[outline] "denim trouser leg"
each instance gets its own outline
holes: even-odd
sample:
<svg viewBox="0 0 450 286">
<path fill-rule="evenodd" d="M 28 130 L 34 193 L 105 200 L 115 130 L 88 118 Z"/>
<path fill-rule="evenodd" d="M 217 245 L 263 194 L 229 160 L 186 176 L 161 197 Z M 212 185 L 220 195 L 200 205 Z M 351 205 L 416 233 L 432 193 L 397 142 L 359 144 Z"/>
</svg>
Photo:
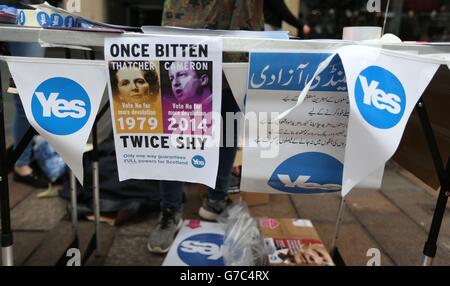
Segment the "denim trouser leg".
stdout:
<svg viewBox="0 0 450 286">
<path fill-rule="evenodd" d="M 231 173 L 237 149 L 236 142 L 236 128 L 233 128 L 234 132 L 234 147 L 221 147 L 219 151 L 219 166 L 215 189 L 208 188 L 208 197 L 213 200 L 223 200 L 227 195 L 230 181 Z M 169 208 L 178 210 L 182 209 L 183 189 L 184 184 L 182 182 L 172 181 L 160 181 L 161 204 L 161 208 Z M 230 89 L 224 89 L 223 92 L 221 113 L 223 119 L 222 138 L 226 138 L 225 135 L 227 129 L 225 117 L 227 112 L 236 112 L 240 110 L 236 103 Z"/>
<path fill-rule="evenodd" d="M 208 198 L 215 200 L 221 200 L 225 199 L 228 193 L 232 169 L 237 149 L 236 126 L 233 126 L 236 128 L 233 128 L 234 132 L 233 134 L 228 134 L 228 136 L 233 136 L 234 146 L 228 147 L 220 147 L 219 154 L 219 165 L 215 189 L 208 188 Z M 226 133 L 227 129 L 226 122 L 226 112 L 238 112 L 239 108 L 236 103 L 234 99 L 233 95 L 230 89 L 225 89 L 223 90 L 221 114 L 223 120 L 222 135 L 224 146 L 226 143 Z"/>
<path fill-rule="evenodd" d="M 35 136 L 33 142 L 33 157 L 37 162 L 40 168 L 50 181 L 50 182 L 54 182 L 64 175 L 67 170 L 65 162 L 62 158 L 54 149 L 43 137 L 39 136 Z"/>
<path fill-rule="evenodd" d="M 27 119 L 20 99 L 18 95 L 14 95 L 14 99 L 16 110 L 14 114 L 13 121 L 13 130 L 14 146 L 16 147 L 29 128 L 30 125 Z M 23 166 L 27 166 L 31 163 L 32 148 L 31 141 L 24 150 L 21 155 L 16 162 L 15 166 L 19 167 Z"/>
<path fill-rule="evenodd" d="M 161 208 L 168 208 L 176 210 L 181 212 L 183 200 L 183 193 L 184 183 L 177 181 L 160 181 L 160 192 L 161 200 L 160 204 Z"/>
<path fill-rule="evenodd" d="M 231 173 L 237 148 L 233 147 L 221 147 L 219 155 L 219 167 L 216 181 L 216 185 L 215 189 L 208 188 L 208 198 L 214 200 L 221 200 L 225 199 L 228 193 L 229 185 L 230 183 Z"/>
</svg>

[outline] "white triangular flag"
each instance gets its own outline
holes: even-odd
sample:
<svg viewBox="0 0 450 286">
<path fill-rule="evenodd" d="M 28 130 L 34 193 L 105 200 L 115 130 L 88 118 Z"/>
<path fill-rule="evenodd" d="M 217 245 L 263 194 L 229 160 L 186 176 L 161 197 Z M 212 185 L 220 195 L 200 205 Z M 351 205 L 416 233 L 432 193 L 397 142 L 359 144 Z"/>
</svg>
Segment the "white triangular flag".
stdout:
<svg viewBox="0 0 450 286">
<path fill-rule="evenodd" d="M 347 46 L 337 50 L 344 66 L 349 94 L 350 106 L 350 112 L 344 164 L 342 193 L 343 197 L 356 185 L 376 170 L 383 166 L 393 155 L 398 147 L 409 117 L 419 99 L 437 71 L 439 64 L 422 59 L 418 56 L 408 56 L 378 48 L 359 46 Z"/>
<path fill-rule="evenodd" d="M 83 164 L 82 159 L 86 144 L 98 111 L 101 100 L 106 84 L 107 70 L 103 61 L 72 60 L 64 59 L 36 58 L 4 57 L 7 62 L 17 88 L 28 120 L 38 133 L 46 139 L 62 157 L 79 181 L 83 185 Z"/>
</svg>

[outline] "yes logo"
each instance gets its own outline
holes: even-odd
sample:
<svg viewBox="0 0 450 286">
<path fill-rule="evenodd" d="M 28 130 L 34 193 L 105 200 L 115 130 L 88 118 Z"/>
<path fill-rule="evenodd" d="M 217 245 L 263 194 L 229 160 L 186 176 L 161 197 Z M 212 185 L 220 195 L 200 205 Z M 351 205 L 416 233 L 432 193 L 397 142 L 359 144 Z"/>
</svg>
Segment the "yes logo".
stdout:
<svg viewBox="0 0 450 286">
<path fill-rule="evenodd" d="M 18 15 L 17 18 L 17 20 L 18 24 L 23 26 L 25 24 L 26 18 L 25 14 L 23 10 L 21 10 Z"/>
<path fill-rule="evenodd" d="M 222 253 L 223 235 L 212 233 L 206 233 L 194 235 L 182 241 L 179 245 L 177 251 L 178 255 L 183 262 L 190 266 L 224 266 L 224 263 Z"/>
<path fill-rule="evenodd" d="M 47 13 L 43 12 L 38 12 L 36 18 L 37 16 L 37 20 L 41 27 L 46 27 L 50 25 L 50 17 Z"/>
<path fill-rule="evenodd" d="M 51 78 L 41 83 L 36 89 L 33 95 L 31 105 L 33 115 L 36 121 L 42 128 L 50 133 L 57 135 L 68 135 L 79 131 L 87 122 L 91 113 L 91 104 L 88 94 L 82 86 L 76 82 L 67 78 L 58 77 Z"/>
<path fill-rule="evenodd" d="M 383 68 L 376 66 L 370 66 L 361 72 L 358 76 L 355 87 L 355 98 L 357 106 L 363 118 L 371 125 L 377 128 L 384 129 L 388 129 L 393 127 L 399 123 L 404 113 L 406 104 L 406 96 L 405 91 L 401 83 L 397 77 L 389 71 Z"/>
<path fill-rule="evenodd" d="M 197 168 L 202 168 L 206 165 L 206 161 L 205 160 L 202 156 L 198 155 L 197 155 L 193 157 L 191 161 L 192 165 Z"/>
<path fill-rule="evenodd" d="M 338 160 L 328 154 L 316 152 L 301 153 L 289 158 L 283 162 L 276 168 L 267 184 L 279 191 L 290 193 L 322 193 L 339 191 L 341 188 L 343 169 L 343 164 Z"/>
</svg>

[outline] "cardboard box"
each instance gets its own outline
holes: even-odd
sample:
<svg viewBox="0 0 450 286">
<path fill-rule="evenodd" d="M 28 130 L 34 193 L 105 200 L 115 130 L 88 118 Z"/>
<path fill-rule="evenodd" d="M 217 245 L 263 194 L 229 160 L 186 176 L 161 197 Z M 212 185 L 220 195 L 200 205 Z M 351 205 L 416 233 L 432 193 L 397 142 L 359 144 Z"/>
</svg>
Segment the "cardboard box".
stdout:
<svg viewBox="0 0 450 286">
<path fill-rule="evenodd" d="M 329 254 L 320 238 L 310 220 L 282 218 L 280 219 L 264 218 L 260 220 L 261 233 L 263 235 L 269 257 L 269 262 L 271 266 L 285 266 L 289 265 L 304 266 L 335 266 Z"/>
<path fill-rule="evenodd" d="M 224 266 L 224 262 L 222 254 L 222 247 L 224 239 L 225 228 L 224 224 L 199 221 L 200 220 L 185 220 L 170 249 L 162 265 L 165 266 Z"/>
</svg>

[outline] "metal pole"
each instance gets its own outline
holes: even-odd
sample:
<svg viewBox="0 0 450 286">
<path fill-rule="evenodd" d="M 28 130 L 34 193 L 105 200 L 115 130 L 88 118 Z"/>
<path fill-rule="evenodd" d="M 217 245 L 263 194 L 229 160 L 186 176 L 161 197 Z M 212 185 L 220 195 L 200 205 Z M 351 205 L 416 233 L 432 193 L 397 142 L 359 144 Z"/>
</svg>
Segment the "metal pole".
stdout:
<svg viewBox="0 0 450 286">
<path fill-rule="evenodd" d="M 70 185 L 71 209 L 72 207 L 71 213 L 72 227 L 74 235 L 74 245 L 76 245 L 76 247 L 79 247 L 79 234 L 78 217 L 77 196 L 77 189 L 76 178 L 74 174 L 71 169 L 69 177 Z M 67 49 L 64 49 L 65 53 L 65 58 L 67 59 L 71 59 L 71 51 L 69 48 L 65 48 Z"/>
<path fill-rule="evenodd" d="M 425 106 L 424 100 L 420 99 L 417 105 L 417 109 L 419 117 L 427 142 L 439 180 L 441 187 L 434 212 L 432 221 L 428 235 L 428 238 L 424 246 L 422 262 L 422 266 L 431 266 L 437 251 L 437 242 L 442 222 L 444 216 L 449 195 L 450 195 L 450 158 L 448 159 L 447 168 L 445 168 L 429 119 Z"/>
<path fill-rule="evenodd" d="M 100 256 L 100 214 L 99 181 L 99 164 L 98 160 L 97 137 L 97 122 L 95 122 L 93 128 L 93 166 L 92 164 L 93 172 L 93 183 L 94 205 L 95 220 L 96 248 L 96 256 Z"/>
<path fill-rule="evenodd" d="M 93 124 L 92 135 L 92 141 L 93 147 L 92 156 L 93 180 L 93 184 L 94 206 L 95 230 L 96 250 L 95 255 L 100 256 L 101 243 L 100 242 L 100 197 L 99 174 L 98 141 L 98 131 L 97 126 L 98 122 L 97 117 Z M 95 60 L 95 52 L 91 51 L 89 55 L 90 60 Z"/>
<path fill-rule="evenodd" d="M 75 237 L 75 241 L 78 242 L 79 235 L 78 226 L 78 221 L 77 200 L 77 196 L 76 179 L 72 171 L 70 171 L 70 185 L 71 203 L 72 209 L 71 214 L 72 226 Z"/>
<path fill-rule="evenodd" d="M 6 150 L 6 143 L 4 113 L 3 99 L 2 78 L 1 70 L 3 66 L 0 62 L 0 185 L 1 215 L 1 224 L 2 228 L 1 233 L 2 261 L 3 266 L 14 266 L 13 251 L 13 236 L 11 226 L 9 194 L 8 177 Z"/>
<path fill-rule="evenodd" d="M 433 260 L 436 254 L 437 250 L 437 242 L 442 222 L 445 212 L 448 200 L 450 193 L 450 188 L 448 184 L 448 178 L 446 185 L 441 185 L 441 190 L 440 190 L 434 213 L 427 240 L 424 247 L 422 261 L 422 266 L 432 266 Z M 449 159 L 447 168 L 447 172 L 450 176 L 450 157 Z"/>
<path fill-rule="evenodd" d="M 382 31 L 382 35 L 381 36 L 385 35 L 384 34 L 387 20 L 390 3 L 390 0 L 388 0 L 386 7 L 385 15 L 384 20 Z"/>
<path fill-rule="evenodd" d="M 14 262 L 13 247 L 12 245 L 7 247 L 2 247 L 2 265 L 5 266 L 14 266 Z"/>
<path fill-rule="evenodd" d="M 335 231 L 331 245 L 330 253 L 332 254 L 335 253 L 335 252 L 337 248 L 337 241 L 340 233 L 340 229 L 342 224 L 344 214 L 345 206 L 345 197 L 342 197 L 341 200 L 337 215 L 336 223 L 335 227 Z"/>
<path fill-rule="evenodd" d="M 423 255 L 422 259 L 421 266 L 432 266 L 433 264 L 433 262 L 434 258 L 426 256 L 427 255 Z"/>
</svg>

